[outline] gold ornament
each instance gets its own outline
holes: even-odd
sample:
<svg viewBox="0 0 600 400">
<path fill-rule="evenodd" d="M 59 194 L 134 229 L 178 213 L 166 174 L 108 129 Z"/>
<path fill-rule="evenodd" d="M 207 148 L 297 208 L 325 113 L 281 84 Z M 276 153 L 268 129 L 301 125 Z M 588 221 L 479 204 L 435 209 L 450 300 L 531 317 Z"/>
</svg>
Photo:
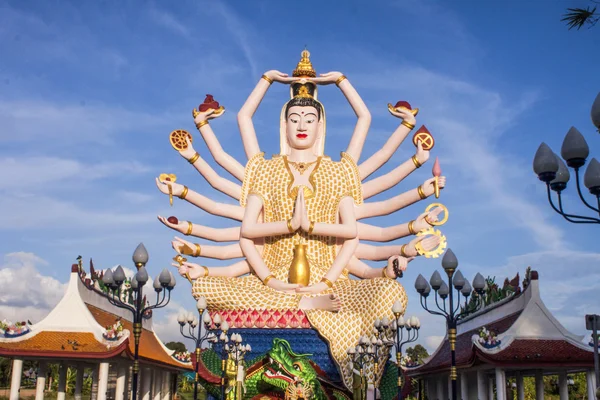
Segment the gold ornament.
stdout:
<svg viewBox="0 0 600 400">
<path fill-rule="evenodd" d="M 314 69 L 310 60 L 310 52 L 306 49 L 301 52 L 301 59 L 298 63 L 296 68 L 293 72 L 293 77 L 316 77 L 316 72 Z"/>
<path fill-rule="evenodd" d="M 289 166 L 290 165 L 302 175 L 311 166 L 317 162 L 317 160 L 310 162 L 296 162 L 288 161 Z"/>
<path fill-rule="evenodd" d="M 390 103 L 388 103 L 387 106 L 389 111 L 391 112 L 396 111 L 407 110 L 414 116 L 416 116 L 418 114 L 419 110 L 418 108 L 410 109 L 409 109 L 405 107 L 395 107 Z"/>
<path fill-rule="evenodd" d="M 430 225 L 435 226 L 439 226 L 445 224 L 447 221 L 449 216 L 449 212 L 447 208 L 447 207 L 440 203 L 431 203 L 425 210 L 425 212 L 429 212 L 431 210 L 436 207 L 441 207 L 444 211 L 444 218 L 440 221 L 435 222 L 433 221 L 427 221 Z"/>
<path fill-rule="evenodd" d="M 294 249 L 294 253 L 288 276 L 288 282 L 292 284 L 300 284 L 307 287 L 310 283 L 310 268 L 308 259 L 306 253 L 307 244 L 297 244 Z"/>
<path fill-rule="evenodd" d="M 171 206 L 173 206 L 173 198 L 172 185 L 169 183 L 174 183 L 177 179 L 176 175 L 172 174 L 166 174 L 164 173 L 159 175 L 159 180 L 163 183 L 167 184 L 169 192 L 169 201 Z"/>
<path fill-rule="evenodd" d="M 440 237 L 440 242 L 436 248 L 429 251 L 425 251 L 422 246 L 421 242 L 417 243 L 415 247 L 419 255 L 425 256 L 427 258 L 436 258 L 440 257 L 443 253 L 447 245 L 447 241 L 445 236 L 440 231 L 433 228 L 429 228 L 418 233 L 416 236 L 420 236 L 433 235 Z"/>
<path fill-rule="evenodd" d="M 175 130 L 170 133 L 169 137 L 171 145 L 175 150 L 180 151 L 187 149 L 188 146 L 185 138 L 189 139 L 190 143 L 193 141 L 191 134 L 185 130 Z"/>
<path fill-rule="evenodd" d="M 187 262 L 187 259 L 182 256 L 183 255 L 178 254 L 177 256 L 173 257 L 173 260 L 179 264 L 180 266 L 183 265 L 184 262 Z"/>
</svg>

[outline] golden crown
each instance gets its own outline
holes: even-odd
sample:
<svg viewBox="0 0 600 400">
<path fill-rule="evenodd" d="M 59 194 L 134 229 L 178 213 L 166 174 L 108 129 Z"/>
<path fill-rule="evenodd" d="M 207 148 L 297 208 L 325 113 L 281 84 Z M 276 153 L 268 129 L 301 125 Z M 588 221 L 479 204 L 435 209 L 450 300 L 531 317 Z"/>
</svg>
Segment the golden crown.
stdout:
<svg viewBox="0 0 600 400">
<path fill-rule="evenodd" d="M 316 77 L 316 72 L 314 69 L 310 60 L 310 52 L 305 48 L 301 53 L 301 58 L 297 65 L 296 69 L 293 72 L 293 77 L 306 78 Z M 315 98 L 316 92 L 316 85 L 312 82 L 308 82 L 304 80 L 300 82 L 296 82 L 291 85 L 291 92 L 292 98 Z"/>
<path fill-rule="evenodd" d="M 293 72 L 293 77 L 316 77 L 316 72 L 314 69 L 310 60 L 310 52 L 306 49 L 304 49 L 301 54 L 301 59 L 298 63 L 296 68 Z"/>
</svg>

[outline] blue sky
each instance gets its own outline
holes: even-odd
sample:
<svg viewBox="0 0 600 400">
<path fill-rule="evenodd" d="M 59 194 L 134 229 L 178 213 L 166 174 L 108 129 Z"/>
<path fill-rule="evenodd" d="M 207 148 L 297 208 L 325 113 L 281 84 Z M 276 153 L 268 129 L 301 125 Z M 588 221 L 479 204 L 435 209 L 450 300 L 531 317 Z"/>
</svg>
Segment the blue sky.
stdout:
<svg viewBox="0 0 600 400">
<path fill-rule="evenodd" d="M 532 157 L 542 140 L 558 151 L 567 130 L 574 124 L 585 135 L 594 155 L 600 144 L 588 114 L 598 88 L 600 28 L 568 31 L 560 19 L 566 7 L 585 6 L 585 1 L 526 2 L 432 1 L 317 2 L 307 1 L 289 6 L 277 1 L 229 2 L 78 2 L 72 1 L 0 2 L 0 168 L 6 175 L 0 197 L 0 252 L 4 257 L 0 272 L 0 312 L 10 318 L 17 314 L 39 319 L 59 299 L 76 255 L 94 259 L 95 267 L 130 266 L 130 256 L 138 242 L 144 242 L 150 253 L 149 271 L 156 272 L 170 265 L 172 233 L 156 220 L 156 215 L 173 215 L 207 225 L 234 226 L 176 199 L 174 209 L 154 185 L 154 177 L 163 172 L 177 173 L 179 181 L 222 202 L 234 201 L 215 191 L 172 150 L 167 139 L 172 129 L 185 128 L 201 143 L 189 113 L 209 92 L 228 109 L 224 116 L 211 123 L 226 151 L 245 163 L 234 116 L 264 71 L 276 68 L 290 74 L 306 44 L 317 72 L 342 71 L 351 80 L 371 110 L 373 121 L 362 160 L 379 148 L 398 123 L 386 111 L 386 103 L 407 100 L 422 110 L 416 122 L 427 125 L 438 141 L 432 155 L 439 157 L 449 185 L 440 199 L 452 212 L 443 229 L 465 275 L 471 278 L 477 272 L 502 278 L 524 272 L 528 265 L 539 271 L 543 298 L 562 323 L 577 333 L 584 333 L 583 314 L 600 311 L 592 298 L 600 287 L 595 227 L 575 226 L 560 219 L 547 205 L 544 187 L 531 172 Z M 346 148 L 355 117 L 336 86 L 319 91 L 329 119 L 326 152 L 334 157 Z M 415 260 L 402 282 L 409 293 L 409 312 L 423 319 L 422 343 L 431 349 L 445 330 L 442 322 L 421 310 L 413 284 L 418 272 L 429 277 L 441 260 Z M 288 94 L 284 85 L 273 85 L 255 117 L 261 147 L 269 154 L 277 151 L 278 113 Z M 174 317 L 179 309 L 194 307 L 188 284 L 180 279 L 172 306 L 157 320 L 159 333 L 166 339 L 178 338 Z M 412 219 L 423 211 L 429 200 L 372 222 L 388 226 Z M 430 176 L 431 162 L 378 200 L 415 187 Z M 412 155 L 415 148 L 407 141 L 380 173 L 384 173 Z M 565 201 L 573 212 L 584 212 L 571 187 Z M 223 176 L 231 178 L 214 163 L 203 143 L 196 148 Z"/>
</svg>

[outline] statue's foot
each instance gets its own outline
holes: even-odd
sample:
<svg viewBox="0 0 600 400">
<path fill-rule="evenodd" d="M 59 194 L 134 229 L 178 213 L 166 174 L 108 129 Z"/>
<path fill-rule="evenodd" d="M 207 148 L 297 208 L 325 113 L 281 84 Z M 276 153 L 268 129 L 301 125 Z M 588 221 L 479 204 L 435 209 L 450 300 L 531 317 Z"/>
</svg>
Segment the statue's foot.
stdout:
<svg viewBox="0 0 600 400">
<path fill-rule="evenodd" d="M 327 295 L 323 295 L 314 297 L 303 297 L 299 304 L 299 308 L 303 310 L 312 310 L 317 309 L 329 311 L 339 311 L 341 308 L 341 302 L 339 298 L 332 294 Z"/>
</svg>

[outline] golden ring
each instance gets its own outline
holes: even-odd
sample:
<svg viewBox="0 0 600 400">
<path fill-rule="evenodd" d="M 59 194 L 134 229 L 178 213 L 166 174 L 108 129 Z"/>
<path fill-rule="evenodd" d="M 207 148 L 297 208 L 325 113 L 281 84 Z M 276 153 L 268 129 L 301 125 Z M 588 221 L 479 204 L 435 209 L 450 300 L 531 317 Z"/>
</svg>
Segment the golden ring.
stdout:
<svg viewBox="0 0 600 400">
<path fill-rule="evenodd" d="M 447 221 L 449 216 L 449 212 L 447 208 L 447 207 L 440 203 L 432 203 L 426 208 L 425 212 L 429 212 L 432 208 L 438 207 L 442 208 L 444 211 L 444 218 L 441 220 L 436 222 L 432 221 L 428 221 L 429 224 L 433 226 L 439 226 L 445 224 Z"/>
</svg>

